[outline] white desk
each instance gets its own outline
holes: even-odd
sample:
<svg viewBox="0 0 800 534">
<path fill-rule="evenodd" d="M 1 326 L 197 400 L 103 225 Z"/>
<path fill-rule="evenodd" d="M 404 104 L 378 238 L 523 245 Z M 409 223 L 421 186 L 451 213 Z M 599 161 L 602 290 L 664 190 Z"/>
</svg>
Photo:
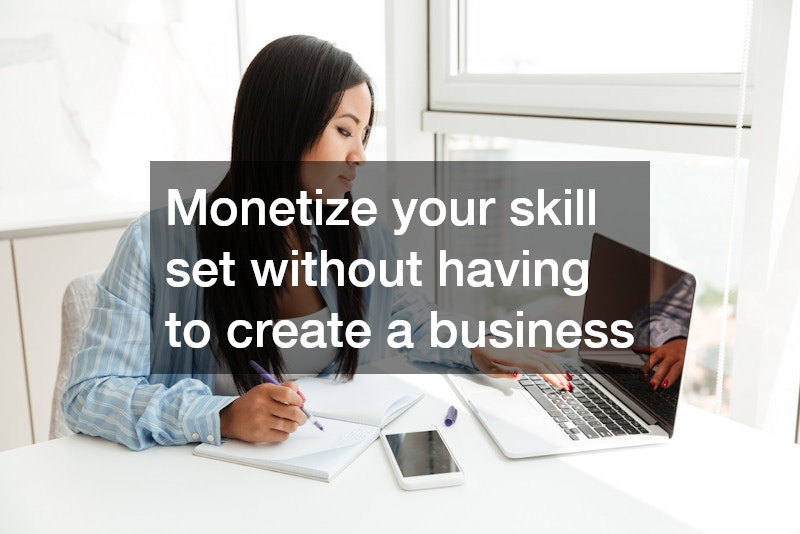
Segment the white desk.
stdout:
<svg viewBox="0 0 800 534">
<path fill-rule="evenodd" d="M 509 460 L 503 457 L 471 413 L 461 405 L 442 376 L 405 376 L 424 387 L 429 394 L 391 426 L 439 424 L 468 476 L 465 486 L 410 492 L 398 488 L 379 443 L 375 443 L 331 484 L 193 456 L 191 447 L 158 447 L 138 453 L 94 437 L 74 436 L 0 453 L 0 531 L 6 533 L 29 532 L 334 532 L 514 532 L 527 527 L 540 532 L 800 532 L 799 487 L 800 447 L 775 441 L 770 437 L 688 406 L 681 406 L 674 440 L 665 445 L 537 459 Z M 460 409 L 456 425 L 445 429 L 440 421 L 451 403 Z"/>
</svg>

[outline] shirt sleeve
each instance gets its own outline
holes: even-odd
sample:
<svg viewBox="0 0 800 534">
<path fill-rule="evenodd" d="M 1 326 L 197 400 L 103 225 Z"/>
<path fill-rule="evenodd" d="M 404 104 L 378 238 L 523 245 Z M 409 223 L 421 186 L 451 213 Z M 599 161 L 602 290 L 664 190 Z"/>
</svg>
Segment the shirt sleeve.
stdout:
<svg viewBox="0 0 800 534">
<path fill-rule="evenodd" d="M 142 217 L 129 226 L 121 238 L 110 264 L 98 282 L 96 299 L 77 351 L 70 364 L 67 387 L 61 401 L 67 425 L 75 432 L 106 438 L 136 450 L 146 449 L 156 444 L 170 445 L 201 441 L 216 444 L 221 443 L 219 411 L 236 398 L 213 396 L 209 386 L 197 378 L 168 376 L 160 377 L 165 383 L 159 383 L 150 376 L 153 283 L 150 274 L 149 256 L 143 242 Z"/>
<path fill-rule="evenodd" d="M 468 338 L 474 340 L 484 337 L 485 333 L 480 329 L 475 320 L 470 317 L 441 311 L 423 293 L 405 288 L 395 288 L 391 319 L 408 321 L 411 329 L 411 337 L 414 349 L 398 349 L 402 352 L 406 352 L 412 361 L 423 363 L 435 363 L 446 366 L 475 369 L 472 361 L 471 350 L 463 344 L 464 325 L 466 321 Z M 451 339 L 452 335 L 456 336 L 455 342 L 450 346 Z M 439 346 L 435 347 L 433 341 L 435 335 Z M 445 321 L 454 327 L 453 332 Z M 432 313 L 436 311 L 436 323 Z"/>
<path fill-rule="evenodd" d="M 694 279 L 691 275 L 684 275 L 662 295 L 646 307 L 636 312 L 632 319 L 634 330 L 635 341 L 637 345 L 661 346 L 672 339 L 684 337 L 688 337 L 688 332 L 691 314 L 695 284 Z"/>
<path fill-rule="evenodd" d="M 476 320 L 469 316 L 441 311 L 423 292 L 411 287 L 400 286 L 392 289 L 391 320 L 405 320 L 410 326 L 413 349 L 403 348 L 397 349 L 413 361 L 421 363 L 434 363 L 450 367 L 457 367 L 475 369 L 472 361 L 471 350 L 463 343 L 464 327 L 466 322 L 468 338 L 472 340 L 481 338 L 485 335 Z M 381 239 L 386 250 L 387 257 L 394 260 L 400 257 L 390 228 L 381 221 L 380 230 Z M 443 324 L 446 320 L 455 327 L 456 341 L 450 346 L 441 346 L 449 341 L 452 333 L 448 327 Z M 439 346 L 434 347 L 433 339 L 436 335 Z M 433 312 L 437 312 L 435 324 Z"/>
</svg>

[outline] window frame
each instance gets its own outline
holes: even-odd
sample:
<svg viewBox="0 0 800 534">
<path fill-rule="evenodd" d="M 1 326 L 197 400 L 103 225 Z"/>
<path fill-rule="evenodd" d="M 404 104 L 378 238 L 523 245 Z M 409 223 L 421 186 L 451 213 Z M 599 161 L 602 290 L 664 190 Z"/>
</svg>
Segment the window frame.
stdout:
<svg viewBox="0 0 800 534">
<path fill-rule="evenodd" d="M 741 74 L 658 74 L 558 75 L 470 74 L 464 72 L 463 58 L 459 56 L 464 37 L 457 32 L 464 27 L 457 13 L 464 8 L 465 0 L 429 0 L 430 61 L 429 66 L 429 109 L 436 111 L 456 111 L 516 115 L 710 125 L 735 126 Z M 744 125 L 749 127 L 752 97 L 745 107 Z M 752 95 L 756 88 L 749 83 L 748 94 Z M 753 23 L 754 34 L 759 24 Z M 758 39 L 752 38 L 753 46 Z"/>
<path fill-rule="evenodd" d="M 744 210 L 745 226 L 741 255 L 732 260 L 741 264 L 737 310 L 736 352 L 747 356 L 734 358 L 732 375 L 745 378 L 734 380 L 730 401 L 732 419 L 792 441 L 800 438 L 800 365 L 785 332 L 773 339 L 768 334 L 774 331 L 762 309 L 786 310 L 797 304 L 792 298 L 799 283 L 795 276 L 784 288 L 772 274 L 777 262 L 793 268 L 799 262 L 796 247 L 779 262 L 768 261 L 779 248 L 778 240 L 764 236 L 783 236 L 784 210 L 779 218 L 773 211 L 785 203 L 787 191 L 800 190 L 794 147 L 800 136 L 792 114 L 800 94 L 795 90 L 800 80 L 790 81 L 789 73 L 797 70 L 800 54 L 789 43 L 800 39 L 800 6 L 790 0 L 753 0 L 750 62 L 748 66 L 747 114 L 752 107 L 756 126 L 751 130 L 745 120 L 741 156 L 749 159 L 749 176 L 759 177 L 747 181 Z M 434 64 L 441 64 L 442 39 L 441 4 L 457 0 L 385 0 L 387 7 L 388 56 L 387 91 L 395 96 L 387 111 L 389 159 L 428 160 L 437 157 L 436 133 L 465 133 L 614 146 L 728 156 L 735 156 L 734 125 L 669 124 L 658 122 L 542 117 L 524 113 L 493 113 L 454 105 L 452 110 L 441 109 L 441 94 L 436 94 Z M 417 240 L 407 240 L 397 245 L 435 251 L 435 238 L 428 234 Z M 430 31 L 419 41 L 431 54 L 426 57 L 419 54 L 419 47 L 397 37 L 415 34 L 427 27 Z M 427 100 L 420 99 L 419 81 L 426 79 Z M 401 197 L 412 193 L 401 183 L 394 193 Z M 451 90 L 458 90 L 458 78 L 450 78 Z M 435 183 L 428 183 L 429 193 L 435 195 Z M 796 326 L 800 316 L 795 313 L 792 324 Z M 692 139 L 680 139 L 685 133 Z"/>
</svg>

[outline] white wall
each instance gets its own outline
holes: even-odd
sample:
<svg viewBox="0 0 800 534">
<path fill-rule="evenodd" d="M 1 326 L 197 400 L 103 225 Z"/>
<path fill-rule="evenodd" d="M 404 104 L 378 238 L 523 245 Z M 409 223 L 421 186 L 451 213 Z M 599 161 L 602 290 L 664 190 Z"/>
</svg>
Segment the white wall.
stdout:
<svg viewBox="0 0 800 534">
<path fill-rule="evenodd" d="M 147 199 L 150 160 L 202 160 L 227 159 L 229 152 L 229 135 L 238 76 L 235 6 L 232 2 L 192 1 L 85 0 L 66 4 L 55 0 L 4 0 L 0 6 L 0 114 L 3 118 L 0 139 L 4 157 L 0 158 L 0 193 L 93 187 Z"/>
</svg>

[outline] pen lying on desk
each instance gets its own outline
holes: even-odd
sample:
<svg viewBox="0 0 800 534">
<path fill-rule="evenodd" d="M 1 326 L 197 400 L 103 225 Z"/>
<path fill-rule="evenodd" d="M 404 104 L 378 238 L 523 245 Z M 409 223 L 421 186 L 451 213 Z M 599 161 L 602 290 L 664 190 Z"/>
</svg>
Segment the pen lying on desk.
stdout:
<svg viewBox="0 0 800 534">
<path fill-rule="evenodd" d="M 280 383 L 270 374 L 264 369 L 256 362 L 251 359 L 249 362 L 251 366 L 265 381 L 275 385 L 280 385 Z M 305 414 L 309 422 L 311 423 L 320 430 L 324 431 L 323 427 L 310 412 L 305 409 L 306 408 L 301 407 L 302 412 Z"/>
</svg>

